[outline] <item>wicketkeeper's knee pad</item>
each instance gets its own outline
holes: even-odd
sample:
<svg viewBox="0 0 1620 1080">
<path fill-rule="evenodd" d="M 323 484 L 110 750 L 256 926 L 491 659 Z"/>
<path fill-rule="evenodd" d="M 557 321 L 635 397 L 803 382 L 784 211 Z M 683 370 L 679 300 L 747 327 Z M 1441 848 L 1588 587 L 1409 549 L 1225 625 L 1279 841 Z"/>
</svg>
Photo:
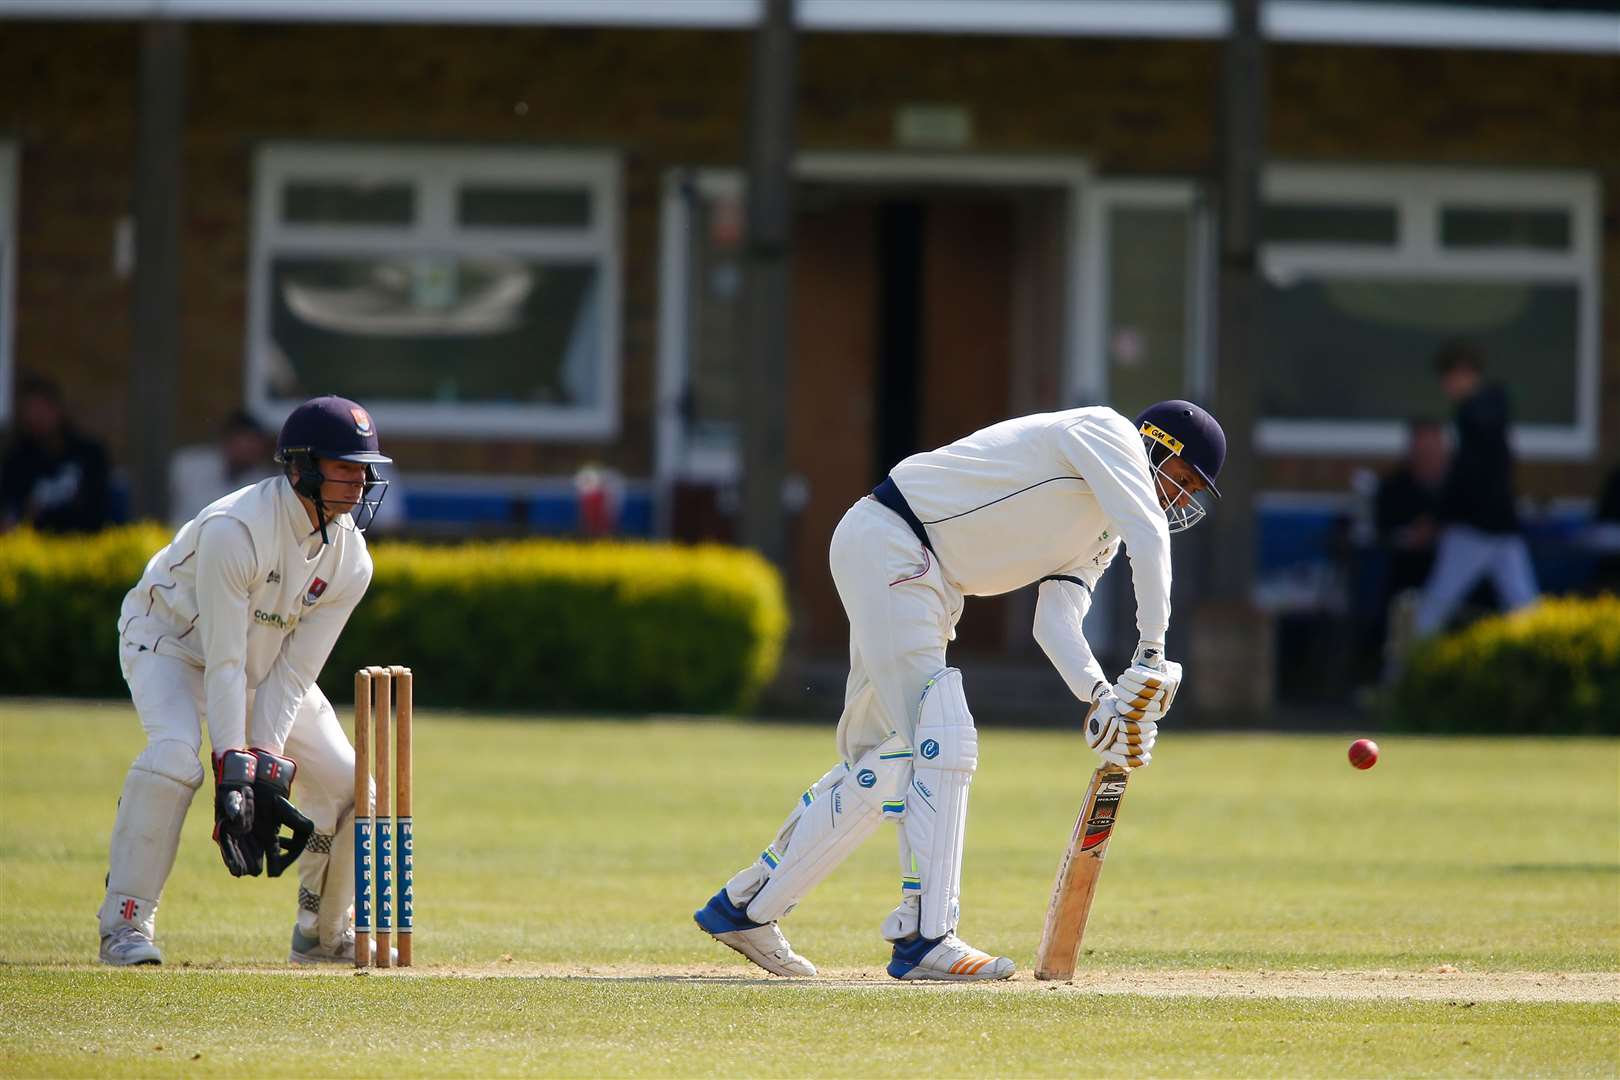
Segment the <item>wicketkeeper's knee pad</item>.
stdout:
<svg viewBox="0 0 1620 1080">
<path fill-rule="evenodd" d="M 178 740 L 160 740 L 149 743 L 134 761 L 125 779 L 110 844 L 107 894 L 100 915 L 102 931 L 107 934 L 121 924 L 135 925 L 151 936 L 159 896 L 175 860 L 186 813 L 205 776 L 196 747 Z"/>
<path fill-rule="evenodd" d="M 788 914 L 806 892 L 826 876 L 887 817 L 898 818 L 905 812 L 904 790 L 909 779 L 913 750 L 896 734 L 854 762 L 837 765 L 803 793 L 772 844 L 768 845 L 758 861 L 732 879 L 726 887 L 734 902 L 746 904 L 749 918 L 763 924 Z M 764 884 L 749 898 L 746 894 L 763 878 Z"/>
<path fill-rule="evenodd" d="M 969 790 L 978 759 L 977 734 L 965 698 L 960 670 L 946 667 L 925 687 L 915 739 L 916 753 L 914 776 L 906 794 L 907 806 L 903 827 L 914 865 L 912 872 L 919 880 L 921 900 L 919 931 L 924 937 L 938 937 L 954 930 L 959 918 L 960 881 Z"/>
</svg>

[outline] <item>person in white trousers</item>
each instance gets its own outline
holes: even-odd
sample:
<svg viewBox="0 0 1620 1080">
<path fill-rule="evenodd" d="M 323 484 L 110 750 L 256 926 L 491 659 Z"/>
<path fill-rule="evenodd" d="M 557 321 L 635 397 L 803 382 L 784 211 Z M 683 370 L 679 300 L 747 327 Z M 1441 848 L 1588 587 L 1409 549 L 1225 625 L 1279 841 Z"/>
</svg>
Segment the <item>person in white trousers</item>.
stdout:
<svg viewBox="0 0 1620 1080">
<path fill-rule="evenodd" d="M 946 652 L 967 595 L 994 595 L 1039 582 L 1034 635 L 1077 698 L 1092 711 L 1085 739 L 1105 760 L 1129 769 L 1149 764 L 1158 724 L 1180 683 L 1180 666 L 1164 659 L 1171 580 L 1169 536 L 1204 514 L 1197 493 L 1211 491 L 1225 455 L 1225 436 L 1209 413 L 1188 401 L 1164 401 L 1134 422 L 1103 406 L 1013 418 L 899 463 L 878 487 L 847 510 L 831 541 L 830 568 L 851 625 L 851 664 L 837 736 L 839 761 L 806 788 L 771 842 L 693 915 L 700 928 L 772 974 L 813 976 L 816 967 L 790 947 L 777 922 L 885 820 L 898 825 L 902 899 L 880 927 L 893 949 L 887 972 L 899 979 L 973 980 L 1007 978 L 1013 963 L 969 946 L 956 934 L 969 788 L 978 760 L 976 732 L 957 669 L 946 666 Z M 1097 582 L 1124 542 L 1131 559 L 1140 637 L 1131 668 L 1110 684 L 1084 640 L 1081 626 Z"/>
<path fill-rule="evenodd" d="M 172 542 L 155 554 L 123 603 L 118 625 L 121 666 L 148 742 L 126 776 L 111 837 L 105 897 L 99 913 L 100 959 L 115 966 L 162 963 L 154 926 L 160 895 L 175 862 L 184 818 L 205 774 L 199 756 L 203 724 L 209 732 L 215 781 L 215 841 L 232 876 L 278 875 L 304 853 L 290 960 L 353 962 L 353 862 L 341 855 L 353 829 L 353 748 L 315 680 L 372 577 L 372 562 L 362 535 L 385 489 L 374 468 L 385 462 L 369 412 L 351 400 L 325 396 L 302 404 L 285 420 L 275 454 L 284 472 L 216 500 L 178 530 Z M 304 776 L 307 817 L 290 802 L 294 776 Z"/>
</svg>

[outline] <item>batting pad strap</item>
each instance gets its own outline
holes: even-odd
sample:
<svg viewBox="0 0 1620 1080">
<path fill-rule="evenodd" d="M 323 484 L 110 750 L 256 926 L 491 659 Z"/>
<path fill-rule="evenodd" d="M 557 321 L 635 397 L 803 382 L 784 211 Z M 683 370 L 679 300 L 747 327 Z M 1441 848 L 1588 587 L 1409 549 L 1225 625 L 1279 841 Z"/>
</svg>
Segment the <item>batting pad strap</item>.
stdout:
<svg viewBox="0 0 1620 1080">
<path fill-rule="evenodd" d="M 960 671 L 947 667 L 931 680 L 924 692 L 916 735 L 917 756 L 903 826 L 915 864 L 921 900 L 918 931 L 925 937 L 937 938 L 955 930 L 959 917 L 960 882 L 969 790 L 978 759 L 976 730 L 966 702 Z"/>
<path fill-rule="evenodd" d="M 757 873 L 762 863 L 769 875 L 746 905 L 748 919 L 761 924 L 784 917 L 812 887 L 826 877 L 887 817 L 894 818 L 904 814 L 904 791 L 910 775 L 912 760 L 904 740 L 896 734 L 852 764 L 841 764 L 828 772 L 799 799 L 784 826 L 751 870 Z"/>
</svg>

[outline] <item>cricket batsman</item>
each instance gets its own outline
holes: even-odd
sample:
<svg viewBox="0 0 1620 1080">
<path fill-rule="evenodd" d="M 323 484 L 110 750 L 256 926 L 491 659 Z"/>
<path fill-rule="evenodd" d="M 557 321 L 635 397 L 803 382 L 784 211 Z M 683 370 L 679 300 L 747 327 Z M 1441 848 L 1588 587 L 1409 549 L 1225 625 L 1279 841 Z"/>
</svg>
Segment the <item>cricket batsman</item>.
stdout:
<svg viewBox="0 0 1620 1080">
<path fill-rule="evenodd" d="M 974 949 L 956 935 L 969 787 L 978 762 L 976 734 L 959 671 L 944 662 L 966 595 L 996 595 L 1038 582 L 1034 636 L 1077 698 L 1092 710 L 1084 737 L 1104 761 L 1129 770 L 1149 764 L 1158 727 L 1181 681 L 1180 666 L 1164 658 L 1171 594 L 1170 533 L 1190 527 L 1206 512 L 1198 494 L 1220 495 L 1214 484 L 1227 452 L 1224 434 L 1212 416 L 1194 403 L 1171 399 L 1148 408 L 1134 423 L 1108 407 L 1089 407 L 1010 419 L 900 462 L 876 489 L 847 510 L 831 540 L 830 567 L 851 627 L 851 666 L 837 739 L 840 761 L 806 789 L 775 836 L 755 861 L 734 875 L 694 917 L 701 928 L 772 974 L 814 976 L 816 967 L 790 947 L 777 923 L 885 820 L 898 824 L 902 898 L 880 927 L 893 952 L 887 970 L 896 979 L 1001 980 L 1014 974 L 1013 961 Z M 1124 542 L 1130 556 L 1140 639 L 1130 667 L 1110 684 L 1081 630 L 1096 584 Z"/>
<path fill-rule="evenodd" d="M 121 667 L 148 742 L 127 773 L 112 833 L 105 898 L 99 913 L 100 959 L 115 966 L 162 963 L 154 938 L 157 904 L 175 859 L 185 815 L 206 774 L 199 760 L 202 724 L 208 726 L 214 786 L 214 839 L 232 876 L 280 875 L 304 851 L 290 961 L 353 963 L 353 862 L 342 855 L 352 844 L 354 750 L 315 679 L 373 575 L 363 535 L 387 489 L 374 467 L 386 463 L 370 413 L 354 401 L 328 395 L 293 409 L 280 432 L 275 457 L 283 473 L 237 491 L 206 507 L 152 558 L 123 603 L 118 623 Z M 303 811 L 290 802 L 294 775 L 303 778 Z"/>
</svg>

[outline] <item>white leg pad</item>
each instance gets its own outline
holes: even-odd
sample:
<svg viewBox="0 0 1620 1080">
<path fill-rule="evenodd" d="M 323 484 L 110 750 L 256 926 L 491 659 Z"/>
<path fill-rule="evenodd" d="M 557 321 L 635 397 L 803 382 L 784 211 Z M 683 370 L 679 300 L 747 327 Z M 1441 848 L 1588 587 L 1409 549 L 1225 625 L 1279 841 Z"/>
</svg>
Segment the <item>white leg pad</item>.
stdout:
<svg viewBox="0 0 1620 1080">
<path fill-rule="evenodd" d="M 912 752 L 900 735 L 894 735 L 853 763 L 836 765 L 803 794 L 776 837 L 756 862 L 728 881 L 727 891 L 734 903 L 746 904 L 749 919 L 764 924 L 785 917 L 811 888 L 834 870 L 886 817 L 901 818 L 905 812 L 905 787 L 911 776 Z"/>
<path fill-rule="evenodd" d="M 150 742 L 132 764 L 123 787 L 110 843 L 107 893 L 99 914 L 103 937 L 124 926 L 134 926 L 149 938 L 153 937 L 158 899 L 175 861 L 184 820 L 194 795 L 203 782 L 204 772 L 195 747 L 175 739 Z"/>
<path fill-rule="evenodd" d="M 923 937 L 938 938 L 954 931 L 959 920 L 960 885 L 969 790 L 978 757 L 976 731 L 965 698 L 960 670 L 947 667 L 931 680 L 924 692 L 916 735 L 915 773 L 907 797 L 907 811 L 902 825 L 917 868 L 921 899 L 918 931 Z"/>
<path fill-rule="evenodd" d="M 354 810 L 350 808 L 342 812 L 334 834 L 328 835 L 317 830 L 298 862 L 300 880 L 297 924 L 301 934 L 307 939 L 317 939 L 326 947 L 335 949 L 341 946 L 352 924 L 355 886 L 353 851 L 355 824 Z"/>
</svg>

